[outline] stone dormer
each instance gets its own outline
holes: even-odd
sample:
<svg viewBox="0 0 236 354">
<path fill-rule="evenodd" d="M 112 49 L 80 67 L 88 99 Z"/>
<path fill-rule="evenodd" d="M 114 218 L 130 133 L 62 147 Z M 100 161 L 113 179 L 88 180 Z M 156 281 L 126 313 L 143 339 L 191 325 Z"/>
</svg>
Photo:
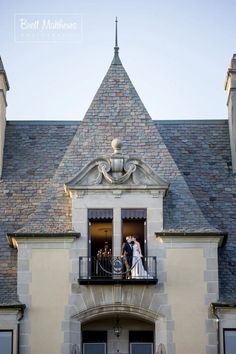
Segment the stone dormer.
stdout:
<svg viewBox="0 0 236 354">
<path fill-rule="evenodd" d="M 1 57 L 0 58 L 0 177 L 1 179 L 2 171 L 3 159 L 4 143 L 5 137 L 6 117 L 6 110 L 7 104 L 6 97 L 6 93 L 9 89 L 9 85 L 6 73 L 2 62 Z"/>
<path fill-rule="evenodd" d="M 73 230 L 80 230 L 82 236 L 85 240 L 90 237 L 90 232 L 87 225 L 91 225 L 91 229 L 100 227 L 97 221 L 106 220 L 106 226 L 109 231 L 113 230 L 113 237 L 109 241 L 113 254 L 119 255 L 121 243 L 129 229 L 133 228 L 137 229 L 137 225 L 130 223 L 128 226 L 128 219 L 139 222 L 139 230 L 143 229 L 143 234 L 140 235 L 143 245 L 148 241 L 150 248 L 150 254 L 155 242 L 155 230 L 163 231 L 163 200 L 168 188 L 168 183 L 156 174 L 142 159 L 134 157 L 130 157 L 122 153 L 122 145 L 121 140 L 116 138 L 112 142 L 113 153 L 105 156 L 99 157 L 90 161 L 83 169 L 78 172 L 72 180 L 65 184 L 65 190 L 72 200 L 72 224 Z M 97 242 L 94 238 L 93 244 Z M 94 219 L 99 219 L 93 223 Z M 147 226 L 147 232 L 144 231 Z M 145 239 L 144 234 L 148 237 Z"/>
<path fill-rule="evenodd" d="M 227 103 L 228 109 L 229 130 L 230 138 L 231 150 L 232 164 L 232 168 L 234 175 L 236 172 L 236 54 L 234 54 L 231 61 L 230 66 L 228 70 L 226 79 L 225 84 L 225 90 L 227 91 L 228 95 Z"/>
</svg>

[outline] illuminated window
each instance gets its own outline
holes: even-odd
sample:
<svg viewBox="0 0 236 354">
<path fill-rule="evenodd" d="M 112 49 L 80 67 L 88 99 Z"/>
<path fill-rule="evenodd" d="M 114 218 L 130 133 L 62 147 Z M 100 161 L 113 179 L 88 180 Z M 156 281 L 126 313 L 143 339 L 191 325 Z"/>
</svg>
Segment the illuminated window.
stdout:
<svg viewBox="0 0 236 354">
<path fill-rule="evenodd" d="M 146 234 L 146 216 L 147 212 L 146 209 L 140 209 L 136 208 L 138 209 L 122 209 L 121 211 L 122 225 L 122 242 L 125 242 L 125 237 L 129 235 L 135 236 L 140 245 L 143 255 L 147 255 Z"/>
<path fill-rule="evenodd" d="M 235 354 L 236 342 L 236 329 L 224 329 L 224 354 Z"/>
<path fill-rule="evenodd" d="M 3 354 L 12 354 L 13 346 L 12 342 L 13 340 L 13 331 L 11 330 L 0 330 L 0 353 Z"/>
</svg>

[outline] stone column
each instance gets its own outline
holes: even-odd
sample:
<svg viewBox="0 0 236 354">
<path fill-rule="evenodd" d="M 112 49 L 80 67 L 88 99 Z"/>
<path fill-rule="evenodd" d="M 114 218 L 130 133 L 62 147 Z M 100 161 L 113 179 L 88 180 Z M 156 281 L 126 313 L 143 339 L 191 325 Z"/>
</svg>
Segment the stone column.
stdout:
<svg viewBox="0 0 236 354">
<path fill-rule="evenodd" d="M 229 67 L 225 83 L 225 90 L 227 91 L 228 95 L 227 105 L 228 107 L 228 113 L 229 131 L 231 148 L 232 166 L 233 173 L 236 173 L 236 54 L 234 54 Z"/>
<path fill-rule="evenodd" d="M 5 137 L 6 117 L 6 110 L 7 104 L 6 97 L 6 93 L 9 89 L 9 83 L 0 57 L 0 179 L 2 174 L 3 161 L 3 157 L 4 145 Z"/>
<path fill-rule="evenodd" d="M 113 249 L 112 251 L 114 256 L 119 256 L 121 253 L 121 208 L 117 207 L 116 207 L 114 208 L 113 209 Z"/>
</svg>

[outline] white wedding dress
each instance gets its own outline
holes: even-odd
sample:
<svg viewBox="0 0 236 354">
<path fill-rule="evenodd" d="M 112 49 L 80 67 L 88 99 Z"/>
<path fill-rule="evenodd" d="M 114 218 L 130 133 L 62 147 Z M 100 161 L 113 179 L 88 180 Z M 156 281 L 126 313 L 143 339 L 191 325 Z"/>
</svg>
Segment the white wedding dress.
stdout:
<svg viewBox="0 0 236 354">
<path fill-rule="evenodd" d="M 139 248 L 137 244 L 134 244 L 133 247 L 132 267 L 131 270 L 131 278 L 133 279 L 146 278 L 150 278 L 148 275 L 147 271 L 144 269 L 140 252 Z"/>
</svg>

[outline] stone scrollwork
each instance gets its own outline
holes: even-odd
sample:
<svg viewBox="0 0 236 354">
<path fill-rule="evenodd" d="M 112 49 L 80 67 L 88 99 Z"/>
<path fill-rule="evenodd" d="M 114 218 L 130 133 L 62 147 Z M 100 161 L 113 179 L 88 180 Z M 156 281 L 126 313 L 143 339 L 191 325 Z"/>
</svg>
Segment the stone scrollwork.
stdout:
<svg viewBox="0 0 236 354">
<path fill-rule="evenodd" d="M 127 170 L 124 169 L 124 173 L 121 175 L 116 174 L 112 175 L 107 172 L 112 171 L 111 166 L 111 164 L 108 168 L 108 165 L 104 162 L 100 162 L 102 163 L 98 163 L 98 176 L 95 181 L 95 184 L 101 184 L 103 177 L 108 183 L 113 184 L 121 184 L 125 183 L 129 179 L 132 174 L 136 169 L 136 165 L 133 163 L 129 163 L 129 165 L 127 165 Z"/>
<path fill-rule="evenodd" d="M 121 152 L 122 144 L 119 138 L 115 138 L 111 144 L 113 149 L 113 153 L 109 159 L 100 161 L 97 162 L 98 174 L 96 178 L 94 183 L 97 185 L 102 183 L 103 178 L 110 184 L 123 184 L 128 181 L 133 172 L 136 170 L 136 166 L 135 161 L 125 161 L 125 159 Z"/>
<path fill-rule="evenodd" d="M 70 196 L 72 191 L 82 191 L 86 189 L 95 189 L 110 188 L 115 190 L 118 188 L 141 188 L 148 189 L 153 192 L 154 197 L 160 196 L 159 191 L 165 193 L 168 188 L 168 183 L 160 177 L 144 162 L 140 158 L 130 157 L 122 154 L 122 142 L 117 138 L 112 140 L 113 153 L 109 156 L 104 156 L 94 159 L 87 165 L 71 180 L 65 184 L 65 190 Z M 77 194 L 76 197 L 79 198 L 83 197 L 83 194 Z M 121 192 L 116 195 L 120 198 Z"/>
<path fill-rule="evenodd" d="M 98 170 L 98 175 L 95 180 L 94 183 L 96 185 L 97 185 L 102 183 L 103 176 L 108 175 L 108 173 L 111 167 L 109 163 L 110 162 L 101 161 L 103 162 L 98 162 L 96 163 Z"/>
</svg>

